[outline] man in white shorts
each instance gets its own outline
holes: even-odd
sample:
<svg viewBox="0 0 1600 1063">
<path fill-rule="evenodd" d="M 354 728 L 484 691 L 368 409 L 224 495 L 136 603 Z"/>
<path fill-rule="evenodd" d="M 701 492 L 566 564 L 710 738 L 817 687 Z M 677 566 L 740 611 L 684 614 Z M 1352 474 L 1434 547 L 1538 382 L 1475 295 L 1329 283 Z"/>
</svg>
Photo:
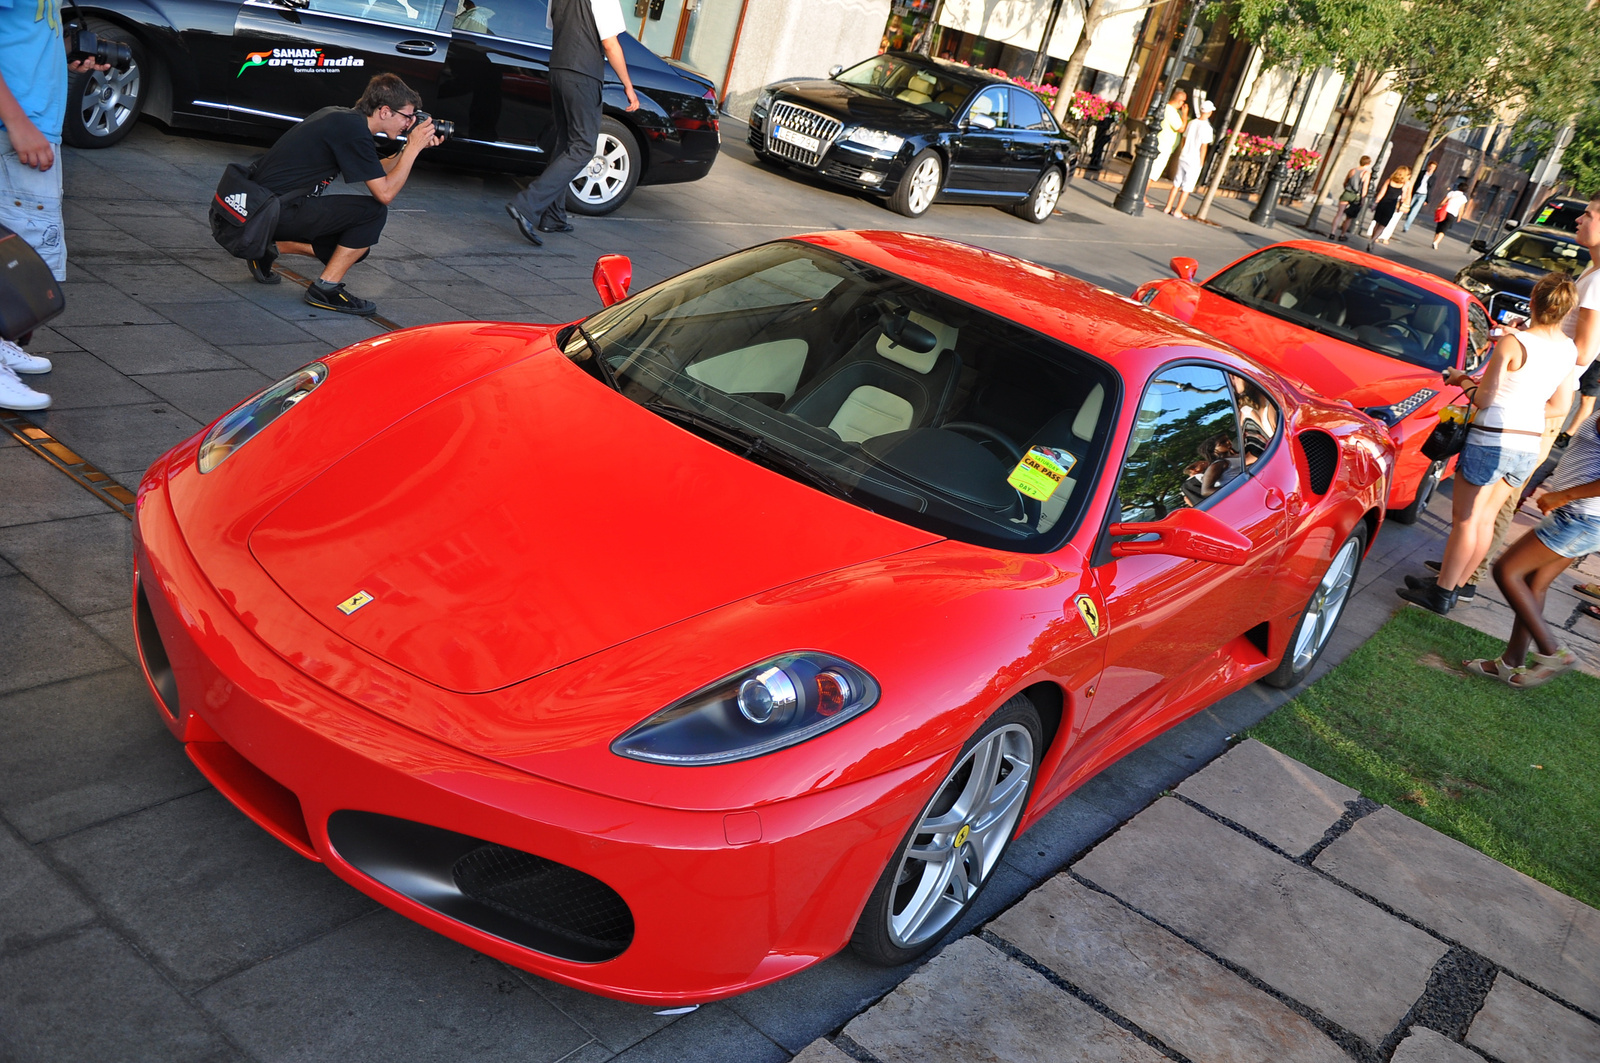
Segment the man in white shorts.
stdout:
<svg viewBox="0 0 1600 1063">
<path fill-rule="evenodd" d="M 1215 111 L 1215 104 L 1207 98 L 1199 106 L 1199 114 L 1187 124 L 1179 157 L 1174 182 L 1164 209 L 1166 214 L 1184 217 L 1182 210 L 1190 193 L 1196 186 L 1210 145 L 1214 142 L 1214 133 L 1208 117 Z"/>
</svg>

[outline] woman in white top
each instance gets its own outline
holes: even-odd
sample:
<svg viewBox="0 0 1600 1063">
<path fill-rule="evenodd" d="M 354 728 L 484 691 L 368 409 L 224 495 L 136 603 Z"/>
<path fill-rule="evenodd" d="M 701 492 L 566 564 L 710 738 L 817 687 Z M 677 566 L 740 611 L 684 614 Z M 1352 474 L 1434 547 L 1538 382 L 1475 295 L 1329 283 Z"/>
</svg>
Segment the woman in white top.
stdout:
<svg viewBox="0 0 1600 1063">
<path fill-rule="evenodd" d="M 1476 412 L 1458 464 L 1452 499 L 1452 522 L 1437 582 L 1423 586 L 1399 588 L 1399 596 L 1443 615 L 1454 606 L 1460 586 L 1482 561 L 1492 540 L 1494 517 L 1511 493 L 1522 485 L 1538 464 L 1546 403 L 1574 370 L 1577 350 L 1560 325 L 1576 301 L 1576 289 L 1566 273 L 1551 273 L 1537 281 L 1530 298 L 1530 324 L 1524 331 L 1508 333 L 1499 340 L 1478 382 L 1457 369 L 1444 370 L 1445 382 L 1463 387 Z"/>
</svg>

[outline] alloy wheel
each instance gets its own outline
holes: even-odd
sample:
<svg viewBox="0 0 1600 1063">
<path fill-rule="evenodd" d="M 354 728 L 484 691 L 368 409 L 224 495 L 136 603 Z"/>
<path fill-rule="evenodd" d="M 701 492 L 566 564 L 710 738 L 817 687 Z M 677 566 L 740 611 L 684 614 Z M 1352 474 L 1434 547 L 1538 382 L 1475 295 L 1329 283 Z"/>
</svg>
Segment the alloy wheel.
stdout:
<svg viewBox="0 0 1600 1063">
<path fill-rule="evenodd" d="M 611 133 L 602 132 L 597 143 L 596 154 L 570 185 L 572 194 L 585 205 L 593 207 L 609 203 L 627 188 L 632 167 L 632 160 L 625 145 Z"/>
<path fill-rule="evenodd" d="M 1358 559 L 1359 543 L 1354 537 L 1346 541 L 1320 582 L 1307 607 L 1293 650 L 1293 668 L 1297 672 L 1309 666 L 1319 653 L 1334 629 L 1350 592 Z"/>
<path fill-rule="evenodd" d="M 1051 169 L 1043 176 L 1035 198 L 1034 209 L 1034 217 L 1041 220 L 1049 217 L 1055 208 L 1062 190 L 1062 181 L 1059 171 Z"/>
<path fill-rule="evenodd" d="M 935 158 L 930 157 L 924 160 L 909 177 L 911 188 L 907 203 L 914 214 L 921 214 L 931 205 L 938 190 L 940 171 L 940 162 Z"/>
<path fill-rule="evenodd" d="M 86 132 L 97 139 L 112 136 L 137 115 L 140 106 L 141 74 L 139 64 L 135 62 L 125 71 L 92 71 L 86 81 L 81 103 L 82 123 Z"/>
<path fill-rule="evenodd" d="M 1035 740 L 1026 728 L 1012 722 L 983 737 L 954 767 L 923 814 L 898 866 L 888 917 L 889 938 L 898 948 L 913 948 L 941 934 L 959 917 L 995 868 L 1022 812 L 1031 781 Z"/>
</svg>

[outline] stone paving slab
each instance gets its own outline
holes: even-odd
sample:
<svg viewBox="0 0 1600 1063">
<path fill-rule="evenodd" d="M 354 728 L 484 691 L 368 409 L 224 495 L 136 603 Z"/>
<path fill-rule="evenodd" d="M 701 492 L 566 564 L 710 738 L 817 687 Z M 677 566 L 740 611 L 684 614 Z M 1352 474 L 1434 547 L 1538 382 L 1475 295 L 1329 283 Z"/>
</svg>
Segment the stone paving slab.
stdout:
<svg viewBox="0 0 1600 1063">
<path fill-rule="evenodd" d="M 1248 739 L 1182 783 L 1176 792 L 1256 833 L 1292 855 L 1300 855 L 1322 840 L 1325 833 L 1346 813 L 1346 803 L 1359 798 L 1360 793 L 1253 739 Z"/>
<path fill-rule="evenodd" d="M 1392 1058 L 1392 1063 L 1482 1063 L 1482 1057 L 1473 1051 L 1426 1027 L 1415 1027 L 1398 1046 Z"/>
<path fill-rule="evenodd" d="M 44 860 L 8 831 L 0 828 L 0 949 L 9 950 L 92 920 L 96 915 L 83 898 L 46 864 Z"/>
<path fill-rule="evenodd" d="M 1316 859 L 1316 867 L 1594 1014 L 1600 1014 L 1600 912 L 1387 807 L 1363 818 Z"/>
<path fill-rule="evenodd" d="M 803 1050 L 793 1058 L 793 1063 L 853 1063 L 852 1057 L 847 1055 L 827 1040 L 818 1039 Z"/>
<path fill-rule="evenodd" d="M 1466 1041 L 1504 1063 L 1597 1063 L 1600 1059 L 1600 1025 L 1561 1005 L 1502 972 L 1498 976 L 1484 1005 L 1468 1030 Z"/>
<path fill-rule="evenodd" d="M 1308 869 L 1290 862 L 1174 798 L 1163 798 L 1074 866 L 1080 875 L 1214 953 L 1234 963 L 1373 1045 L 1389 1034 L 1421 994 L 1433 967 L 1448 949 L 1441 942 L 1374 907 Z"/>
<path fill-rule="evenodd" d="M 1277 1063 L 1288 1058 L 1305 1063 L 1349 1063 L 1349 1057 L 1314 1024 L 1188 944 L 1104 894 L 1089 889 L 1065 874 L 1046 883 L 989 925 L 991 932 L 1192 1060 L 1238 1063 Z"/>
<path fill-rule="evenodd" d="M 849 1023 L 842 1033 L 884 1063 L 985 1060 L 997 1063 L 1056 1063 L 1063 1058 L 1063 1046 L 1070 1046 L 1070 1058 L 1078 1063 L 1166 1063 L 1166 1056 L 1081 1001 L 977 937 L 959 940 L 916 972 L 873 1009 Z"/>
</svg>

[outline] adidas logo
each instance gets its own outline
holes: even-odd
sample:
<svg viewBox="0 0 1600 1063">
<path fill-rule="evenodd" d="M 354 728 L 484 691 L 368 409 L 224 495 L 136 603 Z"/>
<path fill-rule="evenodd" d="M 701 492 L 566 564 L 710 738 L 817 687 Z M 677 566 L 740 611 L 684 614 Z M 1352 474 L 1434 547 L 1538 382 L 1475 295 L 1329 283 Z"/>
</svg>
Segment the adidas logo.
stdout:
<svg viewBox="0 0 1600 1063">
<path fill-rule="evenodd" d="M 227 206 L 236 212 L 242 217 L 248 217 L 247 200 L 247 195 L 243 192 L 237 192 L 226 197 L 224 201 Z"/>
</svg>

